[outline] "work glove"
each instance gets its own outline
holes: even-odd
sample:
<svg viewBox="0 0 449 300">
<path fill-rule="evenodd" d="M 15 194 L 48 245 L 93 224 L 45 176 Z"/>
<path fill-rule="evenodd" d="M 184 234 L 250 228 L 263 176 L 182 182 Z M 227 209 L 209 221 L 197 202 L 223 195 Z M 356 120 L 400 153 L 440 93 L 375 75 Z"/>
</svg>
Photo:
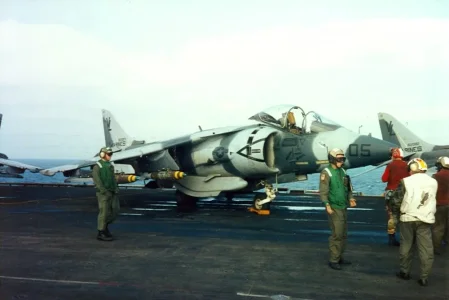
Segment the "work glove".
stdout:
<svg viewBox="0 0 449 300">
<path fill-rule="evenodd" d="M 350 198 L 350 207 L 354 207 L 357 206 L 356 201 L 353 197 L 351 200 Z"/>
</svg>

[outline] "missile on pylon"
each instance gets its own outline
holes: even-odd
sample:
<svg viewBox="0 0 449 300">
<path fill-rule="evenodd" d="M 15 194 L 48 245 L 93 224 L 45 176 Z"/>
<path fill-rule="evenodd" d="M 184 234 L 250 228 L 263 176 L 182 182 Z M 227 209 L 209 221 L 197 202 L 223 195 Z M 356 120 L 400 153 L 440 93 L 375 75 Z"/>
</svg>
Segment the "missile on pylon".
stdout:
<svg viewBox="0 0 449 300">
<path fill-rule="evenodd" d="M 116 175 L 116 178 L 117 184 L 122 184 L 131 183 L 136 181 L 139 180 L 139 177 L 134 175 Z"/>
<path fill-rule="evenodd" d="M 187 175 L 187 174 L 181 171 L 163 170 L 165 171 L 153 172 L 149 173 L 146 177 L 151 179 L 158 180 L 176 180 L 181 179 Z"/>
</svg>

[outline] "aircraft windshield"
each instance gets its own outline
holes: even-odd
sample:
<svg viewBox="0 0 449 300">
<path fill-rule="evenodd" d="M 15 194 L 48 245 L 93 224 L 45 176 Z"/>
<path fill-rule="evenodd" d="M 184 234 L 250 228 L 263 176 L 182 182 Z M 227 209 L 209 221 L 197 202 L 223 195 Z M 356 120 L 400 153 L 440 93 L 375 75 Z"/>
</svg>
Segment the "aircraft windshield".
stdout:
<svg viewBox="0 0 449 300">
<path fill-rule="evenodd" d="M 251 120 L 255 120 L 277 128 L 297 134 L 310 133 L 316 133 L 326 131 L 332 131 L 342 126 L 313 111 L 306 113 L 301 107 L 293 105 L 279 105 L 267 109 L 249 118 Z"/>
</svg>

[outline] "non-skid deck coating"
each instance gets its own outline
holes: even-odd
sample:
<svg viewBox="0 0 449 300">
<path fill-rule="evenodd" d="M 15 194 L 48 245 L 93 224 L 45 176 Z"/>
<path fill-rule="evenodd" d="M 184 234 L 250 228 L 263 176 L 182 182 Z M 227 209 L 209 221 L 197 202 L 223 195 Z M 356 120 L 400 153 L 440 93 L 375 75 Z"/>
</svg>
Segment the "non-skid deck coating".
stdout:
<svg viewBox="0 0 449 300">
<path fill-rule="evenodd" d="M 250 204 L 250 196 L 243 196 L 230 203 L 223 199 L 201 201 L 197 211 L 188 213 L 176 212 L 173 190 L 160 191 L 134 189 L 122 190 L 120 196 L 122 208 L 120 218 L 110 228 L 117 240 L 110 242 L 100 242 L 95 239 L 97 207 L 93 188 L 21 187 L 0 187 L 0 299 L 46 299 L 319 299 L 449 299 L 449 251 L 436 257 L 428 287 L 421 287 L 416 282 L 419 271 L 418 257 L 414 259 L 413 280 L 403 281 L 394 276 L 398 268 L 398 247 L 387 247 L 386 240 L 384 201 L 379 197 L 358 197 L 358 207 L 349 211 L 349 240 L 346 257 L 354 263 L 340 272 L 327 267 L 329 229 L 326 216 L 317 195 L 293 196 L 281 195 L 277 197 L 270 216 L 259 216 L 245 211 Z"/>
</svg>

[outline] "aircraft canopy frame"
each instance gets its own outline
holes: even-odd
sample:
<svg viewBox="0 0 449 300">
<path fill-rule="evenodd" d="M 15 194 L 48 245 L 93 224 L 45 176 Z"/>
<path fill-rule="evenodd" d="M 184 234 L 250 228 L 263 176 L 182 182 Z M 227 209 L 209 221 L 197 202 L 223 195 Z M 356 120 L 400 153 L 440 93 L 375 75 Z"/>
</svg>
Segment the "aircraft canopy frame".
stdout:
<svg viewBox="0 0 449 300">
<path fill-rule="evenodd" d="M 333 131 L 343 126 L 313 111 L 306 112 L 300 107 L 295 105 L 285 104 L 283 105 L 279 105 L 268 108 L 250 117 L 249 120 L 254 120 L 275 128 L 295 134 L 310 134 L 328 131 Z"/>
</svg>

